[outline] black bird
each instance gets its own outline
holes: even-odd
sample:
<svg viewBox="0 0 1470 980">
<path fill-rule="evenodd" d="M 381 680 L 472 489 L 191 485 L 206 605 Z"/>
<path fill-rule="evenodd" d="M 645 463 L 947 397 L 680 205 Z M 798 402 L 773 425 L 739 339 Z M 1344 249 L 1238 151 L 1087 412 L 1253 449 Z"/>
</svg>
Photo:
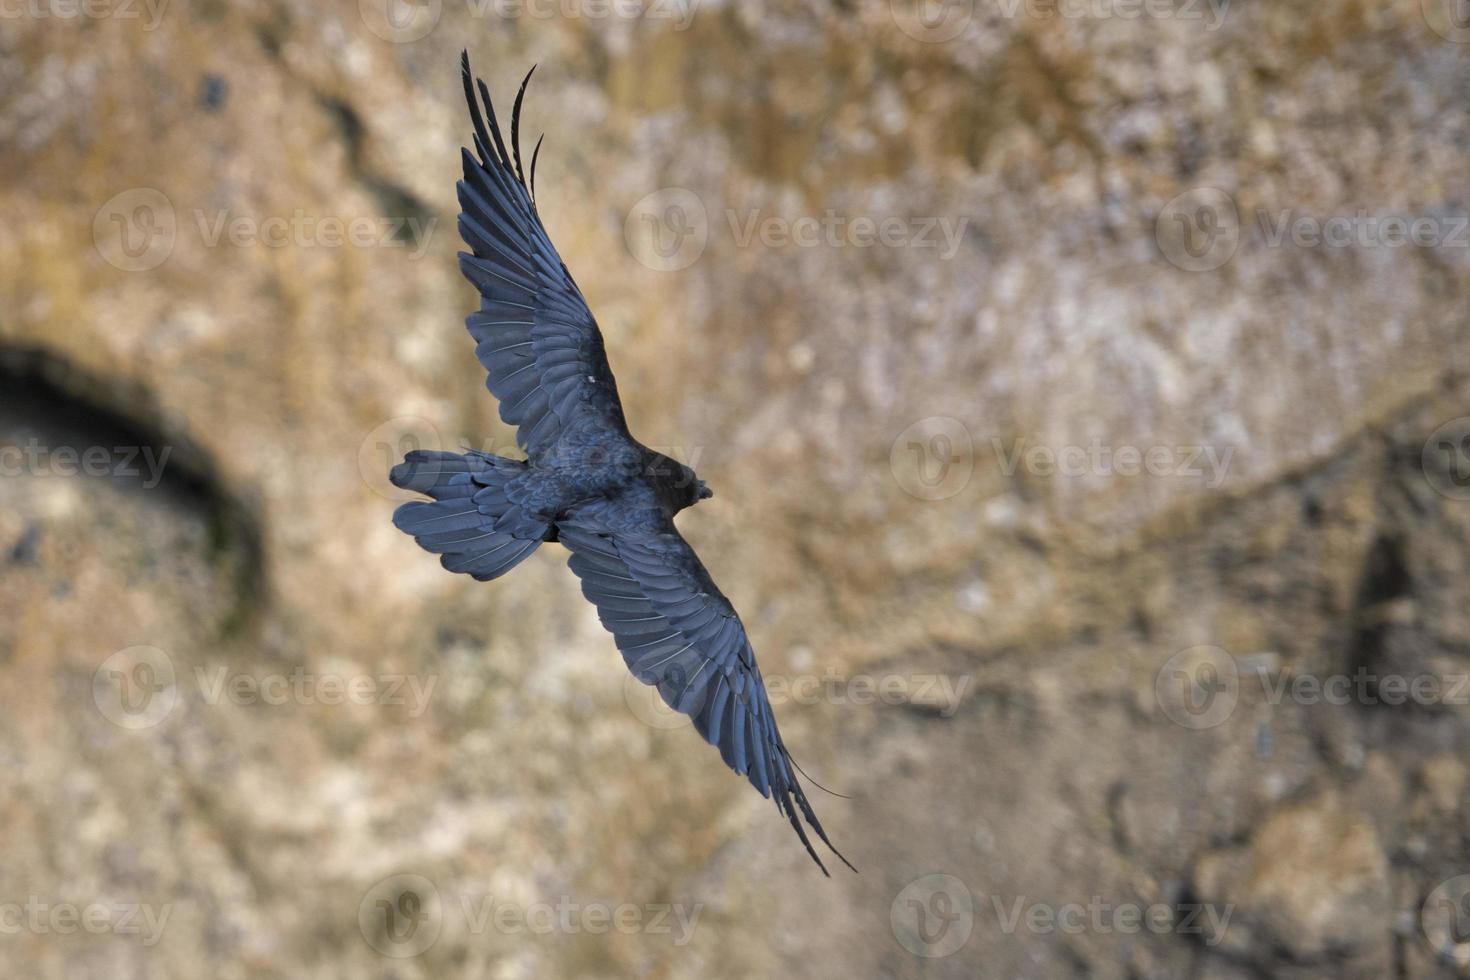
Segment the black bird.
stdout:
<svg viewBox="0 0 1470 980">
<path fill-rule="evenodd" d="M 488 581 L 506 573 L 544 542 L 559 542 L 571 552 L 569 564 L 637 679 L 656 688 L 667 705 L 692 717 L 695 729 L 788 818 L 813 860 L 827 873 L 798 816 L 851 868 L 831 844 L 796 777 L 794 763 L 781 738 L 749 640 L 740 619 L 673 522 L 675 513 L 713 495 L 688 467 L 639 443 L 629 434 L 598 326 L 539 218 L 534 199 L 536 145 L 527 182 L 519 144 L 519 120 L 529 72 L 513 103 L 508 150 L 485 83 L 473 79 L 466 53 L 460 66 L 474 130 L 474 153 L 462 150 L 463 178 L 458 184 L 460 235 L 474 254 L 460 253 L 461 270 L 481 294 L 480 308 L 465 321 L 504 422 L 514 425 L 527 460 L 512 460 L 482 452 L 413 451 L 390 474 L 394 484 L 432 497 L 398 507 L 393 523 L 442 560 L 444 568 Z"/>
</svg>

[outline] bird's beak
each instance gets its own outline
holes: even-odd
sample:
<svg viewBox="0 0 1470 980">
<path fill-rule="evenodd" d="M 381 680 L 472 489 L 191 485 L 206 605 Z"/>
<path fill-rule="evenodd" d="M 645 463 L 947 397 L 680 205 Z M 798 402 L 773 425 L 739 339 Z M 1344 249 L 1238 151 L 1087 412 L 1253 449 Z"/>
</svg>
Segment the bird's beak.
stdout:
<svg viewBox="0 0 1470 980">
<path fill-rule="evenodd" d="M 712 498 L 714 495 L 713 491 L 702 481 L 700 481 L 699 486 L 698 499 L 702 500 Z"/>
</svg>

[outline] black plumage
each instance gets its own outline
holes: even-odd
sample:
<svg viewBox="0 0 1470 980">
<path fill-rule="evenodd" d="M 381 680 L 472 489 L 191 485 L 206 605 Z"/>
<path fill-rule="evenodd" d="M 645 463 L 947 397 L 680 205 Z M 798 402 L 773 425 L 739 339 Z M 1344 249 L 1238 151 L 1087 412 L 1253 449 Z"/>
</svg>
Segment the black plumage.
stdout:
<svg viewBox="0 0 1470 980">
<path fill-rule="evenodd" d="M 796 767 L 782 741 L 746 631 L 732 606 L 672 522 L 677 512 L 712 494 L 689 468 L 644 446 L 629 434 L 598 326 L 539 219 L 532 191 L 540 141 L 532 157 L 529 184 L 522 163 L 518 131 L 529 72 L 515 99 L 507 148 L 485 84 L 472 78 L 467 56 L 462 59 L 463 82 L 474 130 L 474 153 L 462 152 L 459 231 L 472 252 L 460 254 L 461 270 L 481 294 L 480 308 L 465 321 L 503 420 L 517 427 L 517 441 L 528 457 L 520 462 L 483 453 L 413 452 L 391 472 L 393 483 L 432 498 L 400 506 L 393 520 L 451 570 L 488 581 L 509 571 L 544 542 L 558 541 L 571 551 L 570 566 L 637 679 L 657 687 L 666 704 L 692 717 L 696 730 L 787 817 L 810 855 L 826 873 L 805 828 L 832 847 L 797 778 Z"/>
</svg>

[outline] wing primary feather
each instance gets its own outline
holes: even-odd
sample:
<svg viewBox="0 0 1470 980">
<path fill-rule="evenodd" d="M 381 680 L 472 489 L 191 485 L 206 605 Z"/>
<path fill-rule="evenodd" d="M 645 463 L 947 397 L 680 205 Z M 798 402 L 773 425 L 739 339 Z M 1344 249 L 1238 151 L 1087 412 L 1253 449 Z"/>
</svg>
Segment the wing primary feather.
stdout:
<svg viewBox="0 0 1470 980">
<path fill-rule="evenodd" d="M 461 66 L 462 70 L 462 79 L 467 102 L 471 112 L 473 125 L 483 147 L 490 147 L 490 138 L 485 126 L 485 122 L 475 97 L 473 76 L 468 56 L 467 50 L 462 50 Z M 481 159 L 484 164 L 488 166 L 490 161 L 485 156 L 482 149 Z"/>
<path fill-rule="evenodd" d="M 809 855 L 818 865 L 824 876 L 831 878 L 830 873 L 814 849 L 808 836 L 801 824 L 795 809 L 791 807 L 789 799 L 784 799 L 784 807 L 782 803 L 783 799 L 788 794 L 782 793 L 777 796 L 778 808 L 783 810 Z"/>
<path fill-rule="evenodd" d="M 767 765 L 767 746 L 759 744 L 766 739 L 764 727 L 757 721 L 747 726 L 746 735 L 750 742 L 750 757 L 753 764 L 749 773 L 752 783 L 765 795 L 771 785 Z"/>
<path fill-rule="evenodd" d="M 534 204 L 536 195 L 535 188 L 535 183 L 536 167 L 539 153 L 545 134 L 543 133 L 538 139 L 533 152 L 530 173 L 530 192 Z"/>
<path fill-rule="evenodd" d="M 498 162 L 503 166 L 508 167 L 510 159 L 497 119 L 488 87 L 482 79 L 477 79 L 476 83 L 480 96 L 483 101 L 492 137 L 499 155 Z"/>
<path fill-rule="evenodd" d="M 827 847 L 851 870 L 857 874 L 857 870 L 831 842 L 811 806 L 799 784 L 794 777 L 791 783 L 791 790 L 804 818 Z M 786 761 L 795 764 L 789 752 L 778 737 L 776 749 Z M 793 824 L 796 818 L 792 815 Z M 806 836 L 802 834 L 804 842 Z"/>
<path fill-rule="evenodd" d="M 523 100 L 530 80 L 536 69 L 537 65 L 533 64 L 519 87 L 513 106 L 511 122 L 511 143 L 517 175 L 522 185 L 526 186 L 525 172 L 522 165 L 519 138 L 519 129 Z"/>
<path fill-rule="evenodd" d="M 785 759 L 804 777 L 815 786 L 829 795 L 842 799 L 851 800 L 851 796 L 835 792 L 825 787 L 805 772 L 785 748 L 784 743 L 780 748 Z"/>
</svg>

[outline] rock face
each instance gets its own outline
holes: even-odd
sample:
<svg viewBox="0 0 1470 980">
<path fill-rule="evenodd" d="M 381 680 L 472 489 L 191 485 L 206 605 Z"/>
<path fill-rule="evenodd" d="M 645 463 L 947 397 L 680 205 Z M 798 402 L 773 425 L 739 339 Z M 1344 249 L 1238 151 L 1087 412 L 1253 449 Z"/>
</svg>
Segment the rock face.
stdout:
<svg viewBox="0 0 1470 980">
<path fill-rule="evenodd" d="M 32 977 L 686 976 L 817 975 L 1058 977 L 1454 976 L 1470 959 L 1466 749 L 1470 742 L 1470 383 L 1465 376 L 1470 48 L 1451 3 L 1102 4 L 637 4 L 420 3 L 26 4 L 0 28 L 0 813 L 0 970 Z M 514 445 L 494 416 L 460 321 L 473 301 L 456 268 L 453 185 L 465 136 L 455 59 L 466 45 L 503 100 L 536 61 L 524 123 L 547 134 L 537 177 L 545 222 L 600 321 L 635 433 L 698 470 L 718 494 L 680 520 L 751 631 L 788 742 L 806 770 L 850 799 L 813 794 L 824 824 L 863 874 L 820 878 L 775 813 L 632 681 L 553 547 L 490 586 L 449 575 L 392 527 L 387 469 L 407 448 Z"/>
<path fill-rule="evenodd" d="M 1254 833 L 1248 848 L 1214 851 L 1202 857 L 1195 871 L 1196 895 L 1234 910 L 1223 949 L 1259 960 L 1260 968 L 1270 970 L 1282 953 L 1291 964 L 1318 967 L 1347 961 L 1363 976 L 1381 976 L 1390 971 L 1391 903 L 1387 861 L 1372 823 L 1331 796 L 1308 803 L 1284 807 L 1271 815 Z"/>
</svg>

